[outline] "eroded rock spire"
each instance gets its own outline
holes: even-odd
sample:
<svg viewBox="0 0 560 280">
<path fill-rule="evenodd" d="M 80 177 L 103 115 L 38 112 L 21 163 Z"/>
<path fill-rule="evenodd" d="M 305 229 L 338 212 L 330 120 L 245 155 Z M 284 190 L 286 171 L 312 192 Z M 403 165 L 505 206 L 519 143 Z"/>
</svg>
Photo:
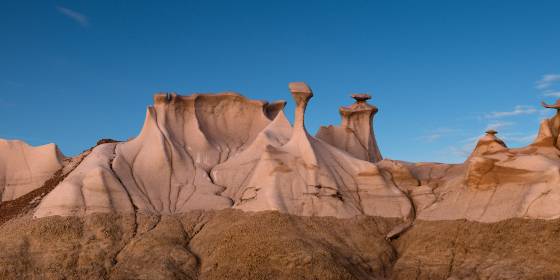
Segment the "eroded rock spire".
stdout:
<svg viewBox="0 0 560 280">
<path fill-rule="evenodd" d="M 479 156 L 487 154 L 490 154 L 507 150 L 507 146 L 504 141 L 497 137 L 498 131 L 490 129 L 485 132 L 486 134 L 478 140 L 477 144 L 475 148 L 471 154 L 470 158 L 474 156 Z"/>
<path fill-rule="evenodd" d="M 311 90 L 305 83 L 301 82 L 292 82 L 288 84 L 292 96 L 296 103 L 295 117 L 294 124 L 294 128 L 305 128 L 304 121 L 304 116 L 308 101 L 314 96 Z"/>
<path fill-rule="evenodd" d="M 368 94 L 352 94 L 351 96 L 355 99 L 355 103 L 349 106 L 342 106 L 339 110 L 342 120 L 340 127 L 333 126 L 321 127 L 317 135 L 317 137 L 328 143 L 346 151 L 358 158 L 372 162 L 377 162 L 382 160 L 382 156 L 377 145 L 373 129 L 373 117 L 378 111 L 377 107 L 366 103 L 372 97 Z"/>
</svg>

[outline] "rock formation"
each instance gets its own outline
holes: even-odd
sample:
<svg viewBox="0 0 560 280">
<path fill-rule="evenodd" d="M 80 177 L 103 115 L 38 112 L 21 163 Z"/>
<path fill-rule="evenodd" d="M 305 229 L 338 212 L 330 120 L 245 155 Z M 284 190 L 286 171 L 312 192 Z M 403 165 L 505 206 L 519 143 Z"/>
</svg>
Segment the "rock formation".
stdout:
<svg viewBox="0 0 560 280">
<path fill-rule="evenodd" d="M 81 215 L 96 213 L 117 213 L 174 214 L 197 210 L 233 208 L 248 211 L 276 210 L 285 213 L 306 216 L 332 216 L 343 218 L 364 215 L 402 218 L 407 222 L 402 231 L 415 219 L 432 220 L 464 219 L 487 222 L 493 222 L 515 217 L 552 219 L 560 217 L 560 208 L 556 206 L 560 199 L 560 160 L 556 140 L 560 126 L 558 114 L 552 119 L 543 121 L 538 137 L 533 144 L 523 148 L 511 149 L 491 129 L 482 137 L 464 164 L 407 163 L 381 158 L 374 136 L 372 124 L 377 108 L 367 103 L 370 95 L 354 94 L 355 104 L 340 108 L 342 125 L 321 128 L 315 139 L 305 129 L 305 110 L 314 94 L 305 83 L 290 83 L 289 87 L 296 107 L 293 127 L 282 112 L 286 102 L 280 101 L 272 103 L 250 100 L 236 93 L 179 95 L 175 94 L 155 94 L 153 106 L 148 107 L 143 128 L 138 136 L 128 141 L 101 143 L 71 172 L 42 200 L 35 212 L 35 217 Z M 19 165 L 4 165 L 3 200 L 11 200 L 35 188 L 62 165 L 61 155 L 53 145 L 40 148 L 42 156 L 28 156 L 29 152 L 12 152 L 24 144 L 3 144 L 7 152 L 1 154 L 17 161 Z M 17 176 L 34 179 L 34 183 L 19 187 L 13 183 Z M 29 170 L 22 168 L 26 159 L 31 166 Z M 559 110 L 559 104 L 545 106 Z"/>
<path fill-rule="evenodd" d="M 21 141 L 0 139 L 0 201 L 13 200 L 41 186 L 43 182 L 63 166 L 64 157 L 55 144 L 49 144 L 37 147 L 33 147 Z"/>
<path fill-rule="evenodd" d="M 560 102 L 544 107 L 558 110 L 556 116 L 542 122 L 537 138 L 527 147 L 509 148 L 494 130 L 487 130 L 465 162 L 457 164 L 423 162 L 413 163 L 382 158 L 376 143 L 372 124 L 377 108 L 367 103 L 370 95 L 354 94 L 355 104 L 340 108 L 342 125 L 322 127 L 314 138 L 305 128 L 305 111 L 314 94 L 305 83 L 290 83 L 289 88 L 296 105 L 294 123 L 290 124 L 284 113 L 285 101 L 270 103 L 248 99 L 235 93 L 179 95 L 175 94 L 155 94 L 153 106 L 148 106 L 143 128 L 138 136 L 125 142 L 102 140 L 94 147 L 73 158 L 65 158 L 53 144 L 33 148 L 19 141 L 0 141 L 0 278 L 83 279 L 266 279 L 270 278 L 365 279 L 560 279 L 558 230 L 560 218 Z"/>
<path fill-rule="evenodd" d="M 349 154 L 309 135 L 304 124 L 305 109 L 313 94 L 304 83 L 291 83 L 290 88 L 296 107 L 294 127 L 290 125 L 282 111 L 285 101 L 270 103 L 249 100 L 235 93 L 182 95 L 160 93 L 154 97 L 154 106 L 148 108 L 143 129 L 137 137 L 127 142 L 102 144 L 95 148 L 85 161 L 41 202 L 35 214 L 36 217 L 98 213 L 127 213 L 136 211 L 154 214 L 173 214 L 199 209 L 220 209 L 232 207 L 250 211 L 276 210 L 296 215 L 350 217 L 361 214 L 394 217 L 410 217 L 412 207 L 409 200 L 392 181 L 386 179 L 374 164 L 353 157 Z M 345 126 L 355 129 L 358 141 L 374 145 L 371 123 L 373 108 L 360 99 L 346 116 Z"/>
<path fill-rule="evenodd" d="M 335 126 L 321 127 L 316 136 L 318 138 L 336 147 L 349 153 L 355 157 L 364 160 L 375 162 L 382 160 L 381 154 L 377 145 L 373 130 L 373 117 L 378 112 L 378 108 L 367 103 L 371 96 L 367 94 L 353 94 L 352 96 L 357 102 L 347 107 L 340 107 L 339 111 L 342 118 L 342 122 L 340 126 Z"/>
<path fill-rule="evenodd" d="M 215 182 L 226 187 L 227 192 L 234 200 L 234 208 L 253 211 L 272 210 L 301 215 L 348 217 L 360 214 L 377 215 L 392 217 L 406 217 L 410 216 L 411 206 L 408 200 L 392 182 L 386 181 L 374 164 L 355 158 L 332 146 L 309 135 L 305 128 L 304 112 L 313 93 L 304 83 L 290 83 L 290 89 L 296 104 L 294 125 L 288 140 L 289 129 L 283 115 L 273 127 L 283 127 L 277 136 L 272 128 L 266 129 L 257 143 L 230 161 L 218 166 L 211 172 Z M 244 174 L 238 166 L 249 166 L 254 171 Z M 236 173 L 240 175 L 231 176 Z"/>
<path fill-rule="evenodd" d="M 508 149 L 503 141 L 496 137 L 497 132 L 490 130 L 485 136 L 480 139 L 471 155 L 464 164 L 456 165 L 443 165 L 431 164 L 423 166 L 423 172 L 416 172 L 421 181 L 425 180 L 434 182 L 425 186 L 429 196 L 423 195 L 421 201 L 424 206 L 418 210 L 417 218 L 427 220 L 444 220 L 465 219 L 486 222 L 494 222 L 516 217 L 547 219 L 554 219 L 560 217 L 560 207 L 556 207 L 560 199 L 560 160 L 551 158 L 553 156 L 543 154 L 543 150 L 530 147 L 518 149 Z M 434 180 L 433 172 L 442 169 L 444 173 Z M 413 170 L 419 168 L 412 165 Z"/>
</svg>

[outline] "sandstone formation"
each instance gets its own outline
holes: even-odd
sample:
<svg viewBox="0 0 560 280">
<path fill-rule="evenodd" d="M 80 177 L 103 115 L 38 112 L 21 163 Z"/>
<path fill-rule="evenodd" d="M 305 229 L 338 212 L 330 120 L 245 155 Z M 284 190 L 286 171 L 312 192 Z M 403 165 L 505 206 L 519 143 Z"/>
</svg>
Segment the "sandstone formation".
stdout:
<svg viewBox="0 0 560 280">
<path fill-rule="evenodd" d="M 349 153 L 355 157 L 364 160 L 375 162 L 382 160 L 382 157 L 376 142 L 373 130 L 373 117 L 378 112 L 378 108 L 367 103 L 371 96 L 367 94 L 353 94 L 352 96 L 357 102 L 347 107 L 341 107 L 339 111 L 342 118 L 342 122 L 340 126 L 335 126 L 321 127 L 317 134 L 318 138 L 336 147 Z"/>
<path fill-rule="evenodd" d="M 348 217 L 359 215 L 411 218 L 412 206 L 409 200 L 394 183 L 383 176 L 375 164 L 362 160 L 308 134 L 305 128 L 304 115 L 307 104 L 314 94 L 304 83 L 290 83 L 290 89 L 296 104 L 295 120 L 292 128 L 282 111 L 285 101 L 271 103 L 249 100 L 235 93 L 182 95 L 160 93 L 154 97 L 154 105 L 148 108 L 144 127 L 137 137 L 127 142 L 103 144 L 95 148 L 82 164 L 42 201 L 35 213 L 35 217 L 78 215 L 94 213 L 127 213 L 135 211 L 152 214 L 172 214 L 201 209 L 222 209 L 231 207 L 249 211 L 275 210 L 296 215 Z M 378 153 L 370 126 L 374 110 L 361 98 L 350 110 L 344 123 L 356 131 L 356 141 L 362 141 L 376 150 L 364 150 L 366 160 L 369 153 Z"/>
<path fill-rule="evenodd" d="M 0 139 L 0 201 L 13 200 L 37 188 L 55 172 L 63 166 L 64 157 L 55 144 L 49 144 L 37 147 L 33 147 L 21 141 Z"/>
<path fill-rule="evenodd" d="M 314 138 L 305 128 L 305 112 L 314 94 L 305 83 L 289 83 L 289 89 L 296 106 L 293 125 L 283 111 L 286 101 L 268 102 L 251 100 L 232 92 L 183 96 L 175 94 L 155 94 L 153 106 L 148 107 L 143 127 L 138 136 L 124 142 L 105 140 L 76 157 L 65 158 L 53 144 L 34 148 L 17 141 L 0 141 L 0 278 L 93 279 L 308 279 L 560 279 L 560 229 L 560 101 L 544 107 L 556 110 L 556 116 L 543 121 L 535 141 L 526 147 L 511 148 L 491 130 L 481 137 L 465 162 L 457 164 L 423 162 L 415 163 L 382 158 L 373 133 L 373 118 L 378 108 L 367 103 L 370 95 L 354 94 L 355 104 L 340 108 L 341 125 L 322 127 Z"/>
<path fill-rule="evenodd" d="M 90 155 L 43 199 L 35 212 L 35 217 L 81 215 L 96 213 L 122 213 L 173 214 L 196 210 L 233 208 L 249 211 L 276 210 L 285 213 L 307 216 L 332 216 L 342 218 L 363 215 L 403 218 L 405 223 L 391 235 L 397 235 L 413 223 L 413 219 L 432 220 L 465 219 L 486 222 L 494 222 L 515 217 L 549 219 L 560 217 L 560 208 L 556 206 L 560 199 L 560 160 L 556 143 L 560 126 L 558 114 L 550 120 L 544 120 L 535 143 L 523 148 L 511 149 L 491 129 L 482 137 L 464 164 L 409 163 L 382 159 L 374 137 L 372 122 L 377 108 L 367 103 L 370 96 L 363 94 L 352 95 L 357 103 L 340 109 L 342 126 L 321 127 L 316 139 L 305 129 L 305 110 L 314 93 L 303 83 L 291 83 L 289 87 L 296 105 L 293 127 L 284 114 L 285 101 L 271 103 L 251 100 L 235 93 L 179 95 L 175 94 L 156 94 L 153 105 L 148 108 L 143 128 L 138 136 L 126 142 L 103 143 L 92 150 Z M 544 105 L 557 110 L 559 105 Z M 33 165 L 42 165 L 41 161 L 33 161 Z"/>
</svg>

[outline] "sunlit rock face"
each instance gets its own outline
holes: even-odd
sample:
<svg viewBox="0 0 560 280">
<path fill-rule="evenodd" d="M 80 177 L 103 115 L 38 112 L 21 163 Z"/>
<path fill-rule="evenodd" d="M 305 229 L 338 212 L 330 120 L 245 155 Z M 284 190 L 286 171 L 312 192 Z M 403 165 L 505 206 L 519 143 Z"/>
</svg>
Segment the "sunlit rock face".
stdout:
<svg viewBox="0 0 560 280">
<path fill-rule="evenodd" d="M 307 215 L 349 217 L 361 214 L 394 217 L 407 217 L 411 210 L 410 202 L 396 186 L 382 176 L 376 165 L 352 156 L 339 149 L 309 135 L 305 128 L 304 113 L 309 101 L 314 94 L 304 83 L 290 83 L 290 89 L 296 104 L 294 126 L 290 129 L 282 115 L 260 136 L 260 140 L 237 158 L 233 158 L 231 162 L 217 166 L 212 173 L 215 182 L 226 187 L 227 191 L 234 200 L 234 207 L 250 211 L 273 210 L 300 215 Z M 249 166 L 254 170 L 246 177 L 227 175 L 241 169 L 236 166 Z"/>
<path fill-rule="evenodd" d="M 295 121 L 292 127 L 283 112 L 284 101 L 272 103 L 250 100 L 236 93 L 180 95 L 172 94 L 156 94 L 153 105 L 148 108 L 143 129 L 137 137 L 127 142 L 100 144 L 63 182 L 42 201 L 35 213 L 36 217 L 56 215 L 77 215 L 101 212 L 140 212 L 162 214 L 171 214 L 200 209 L 219 209 L 232 207 L 248 211 L 276 210 L 297 215 L 349 217 L 362 214 L 392 217 L 410 217 L 412 206 L 409 200 L 395 184 L 382 175 L 376 165 L 368 161 L 370 151 L 366 150 L 365 158 L 358 157 L 309 135 L 304 124 L 305 109 L 313 94 L 304 83 L 291 83 L 290 88 L 296 106 Z M 365 126 L 371 123 L 372 114 L 356 112 L 347 123 L 348 127 L 356 127 L 356 135 L 372 142 L 373 132 Z"/>
<path fill-rule="evenodd" d="M 555 147 L 551 145 L 546 145 L 538 138 L 536 143 L 520 149 L 509 149 L 503 141 L 497 137 L 495 131 L 488 131 L 486 135 L 480 138 L 475 148 L 465 163 L 456 165 L 448 165 L 428 164 L 422 167 L 412 166 L 415 171 L 422 181 L 427 181 L 427 191 L 419 192 L 422 207 L 417 207 L 417 218 L 428 220 L 444 220 L 465 219 L 486 222 L 494 222 L 514 217 L 548 219 L 554 219 L 560 217 L 560 168 L 560 160 Z M 433 172 L 438 172 L 443 169 L 444 174 L 433 176 Z"/>
<path fill-rule="evenodd" d="M 446 220 L 465 219 L 484 222 L 493 222 L 516 217 L 525 218 L 552 219 L 560 217 L 560 152 L 557 141 L 560 128 L 560 115 L 543 122 L 535 142 L 524 148 L 510 148 L 491 130 L 481 137 L 471 155 L 462 164 L 412 163 L 382 158 L 374 136 L 372 125 L 377 108 L 367 103 L 369 95 L 353 95 L 356 103 L 340 109 L 342 125 L 322 127 L 315 138 L 305 128 L 305 111 L 314 94 L 305 83 L 291 83 L 289 87 L 295 106 L 294 124 L 290 124 L 283 111 L 286 101 L 272 103 L 250 100 L 236 93 L 179 95 L 173 94 L 156 94 L 153 105 L 148 108 L 143 129 L 137 137 L 125 142 L 100 144 L 51 192 L 43 199 L 35 212 L 35 217 L 79 215 L 95 213 L 125 213 L 172 214 L 198 210 L 233 208 L 248 211 L 272 210 L 303 216 L 332 216 L 342 218 L 364 215 L 402 218 L 405 223 L 388 234 L 394 237 L 414 224 L 414 220 Z M 559 110 L 558 104 L 544 107 Z"/>
<path fill-rule="evenodd" d="M 320 128 L 316 136 L 318 138 L 338 148 L 347 152 L 353 156 L 360 159 L 375 162 L 382 160 L 382 156 L 375 139 L 373 128 L 373 121 L 374 115 L 378 112 L 378 108 L 367 103 L 371 96 L 364 94 L 355 94 L 351 96 L 357 101 L 350 106 L 342 107 L 339 110 L 342 120 L 341 126 L 324 126 Z"/>
<path fill-rule="evenodd" d="M 64 157 L 55 144 L 49 144 L 37 147 L 33 147 L 21 141 L 0 139 L 0 201 L 13 200 L 39 187 L 58 170 L 63 166 Z"/>
</svg>

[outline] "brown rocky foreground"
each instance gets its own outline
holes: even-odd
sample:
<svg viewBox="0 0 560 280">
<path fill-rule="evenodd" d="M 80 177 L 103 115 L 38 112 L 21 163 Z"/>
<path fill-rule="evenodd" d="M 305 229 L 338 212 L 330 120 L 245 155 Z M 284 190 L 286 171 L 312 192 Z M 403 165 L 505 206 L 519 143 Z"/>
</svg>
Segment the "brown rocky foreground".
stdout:
<svg viewBox="0 0 560 280">
<path fill-rule="evenodd" d="M 0 226 L 0 279 L 7 279 L 560 279 L 560 220 L 511 219 L 495 223 L 480 223 L 461 220 L 449 221 L 416 221 L 414 226 L 393 240 L 386 240 L 386 234 L 400 222 L 396 219 L 360 216 L 348 219 L 340 219 L 329 217 L 304 217 L 285 214 L 274 211 L 252 212 L 228 209 L 216 211 L 198 211 L 166 216 L 94 214 L 83 217 L 51 217 L 32 219 L 30 214 L 11 220 Z"/>
</svg>

